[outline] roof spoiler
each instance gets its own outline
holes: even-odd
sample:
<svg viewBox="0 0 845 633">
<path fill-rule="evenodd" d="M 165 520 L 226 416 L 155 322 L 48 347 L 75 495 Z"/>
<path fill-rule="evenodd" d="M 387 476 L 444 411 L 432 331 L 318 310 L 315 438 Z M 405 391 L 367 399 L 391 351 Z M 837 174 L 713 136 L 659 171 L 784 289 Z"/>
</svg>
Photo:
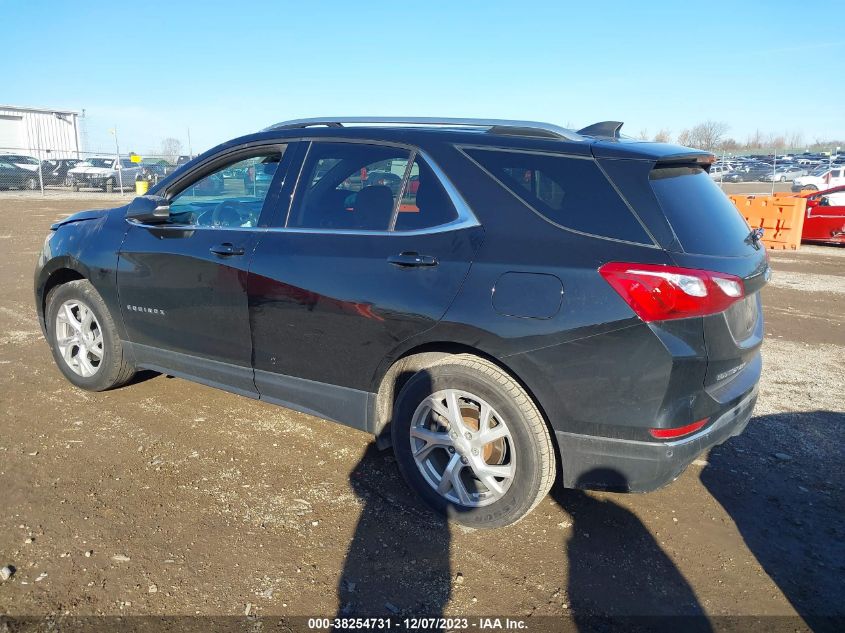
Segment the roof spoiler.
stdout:
<svg viewBox="0 0 845 633">
<path fill-rule="evenodd" d="M 619 132 L 624 123 L 617 121 L 603 121 L 588 126 L 577 131 L 579 135 L 617 139 L 621 136 Z"/>
</svg>

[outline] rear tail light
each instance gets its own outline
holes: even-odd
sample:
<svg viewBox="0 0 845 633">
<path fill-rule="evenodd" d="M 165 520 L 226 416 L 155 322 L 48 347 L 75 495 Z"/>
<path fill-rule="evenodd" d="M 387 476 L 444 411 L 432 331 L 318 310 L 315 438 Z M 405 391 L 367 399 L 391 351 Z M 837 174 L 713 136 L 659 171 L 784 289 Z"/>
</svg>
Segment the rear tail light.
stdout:
<svg viewBox="0 0 845 633">
<path fill-rule="evenodd" d="M 710 419 L 706 418 L 682 427 L 670 428 L 666 429 L 660 428 L 655 428 L 649 429 L 649 433 L 654 437 L 658 439 L 674 439 L 688 435 L 702 428 Z"/>
<path fill-rule="evenodd" d="M 722 312 L 744 296 L 744 285 L 741 278 L 723 273 L 661 265 L 612 262 L 599 267 L 599 272 L 642 320 L 647 322 L 703 316 Z"/>
</svg>

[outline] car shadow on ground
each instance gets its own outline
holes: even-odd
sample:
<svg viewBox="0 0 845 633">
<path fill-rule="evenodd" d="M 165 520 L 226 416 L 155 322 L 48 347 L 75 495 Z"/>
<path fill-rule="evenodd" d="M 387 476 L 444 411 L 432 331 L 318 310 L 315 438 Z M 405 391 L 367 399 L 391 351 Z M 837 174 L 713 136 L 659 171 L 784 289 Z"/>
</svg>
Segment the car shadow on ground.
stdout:
<svg viewBox="0 0 845 633">
<path fill-rule="evenodd" d="M 410 615 L 442 616 L 451 594 L 450 547 L 449 525 L 445 520 L 423 507 L 399 481 L 392 460 L 381 457 L 373 442 L 350 475 L 350 483 L 361 504 L 361 511 L 354 535 L 349 545 L 338 587 L 338 618 Z"/>
<path fill-rule="evenodd" d="M 571 536 L 564 542 L 568 563 L 567 583 L 570 613 L 578 631 L 626 630 L 633 631 L 711 631 L 710 624 L 692 588 L 640 519 L 609 497 L 563 487 L 557 483 L 551 493 L 554 500 L 572 519 Z M 584 481 L 624 481 L 622 474 L 601 468 L 602 473 L 590 472 L 584 477 Z"/>
<path fill-rule="evenodd" d="M 845 413 L 826 411 L 766 415 L 753 418 L 744 434 L 711 450 L 700 480 L 731 517 L 748 548 L 768 575 L 808 625 L 816 631 L 843 631 L 845 626 L 845 524 L 843 520 L 845 468 Z"/>
</svg>

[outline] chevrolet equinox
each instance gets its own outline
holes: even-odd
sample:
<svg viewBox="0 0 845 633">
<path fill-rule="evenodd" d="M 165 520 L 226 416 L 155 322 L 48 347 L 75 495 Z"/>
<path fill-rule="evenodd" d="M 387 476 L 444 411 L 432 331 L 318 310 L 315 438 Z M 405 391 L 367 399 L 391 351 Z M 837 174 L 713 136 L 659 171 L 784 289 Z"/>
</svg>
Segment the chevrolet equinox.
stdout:
<svg viewBox="0 0 845 633">
<path fill-rule="evenodd" d="M 675 479 L 699 453 L 743 431 L 756 401 L 763 327 L 760 290 L 769 278 L 768 258 L 759 238 L 707 174 L 715 157 L 700 150 L 623 138 L 617 122 L 598 123 L 576 132 L 548 124 L 523 121 L 454 119 L 343 118 L 288 121 L 225 143 L 190 161 L 125 207 L 77 213 L 52 225 L 35 271 L 35 299 L 40 323 L 59 369 L 76 387 L 97 391 L 118 387 L 142 369 L 167 373 L 342 423 L 373 434 L 382 448 L 392 445 L 399 469 L 410 486 L 432 507 L 474 527 L 497 527 L 520 520 L 544 497 L 559 473 L 563 486 L 620 491 L 651 491 Z"/>
</svg>

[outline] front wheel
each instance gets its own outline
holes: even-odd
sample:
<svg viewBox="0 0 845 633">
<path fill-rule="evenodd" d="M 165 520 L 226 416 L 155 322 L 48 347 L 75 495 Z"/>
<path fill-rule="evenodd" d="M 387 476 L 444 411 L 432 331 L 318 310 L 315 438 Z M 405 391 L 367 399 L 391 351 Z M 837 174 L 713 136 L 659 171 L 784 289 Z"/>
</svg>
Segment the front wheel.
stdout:
<svg viewBox="0 0 845 633">
<path fill-rule="evenodd" d="M 28 177 L 25 182 L 25 188 L 31 191 L 37 189 L 39 185 L 38 180 L 34 177 Z"/>
<path fill-rule="evenodd" d="M 68 380 L 78 387 L 92 391 L 102 391 L 119 386 L 131 379 L 135 372 L 135 366 L 126 356 L 114 322 L 104 302 L 92 284 L 86 280 L 77 280 L 58 286 L 51 291 L 47 298 L 45 314 L 49 342 L 56 364 Z"/>
<path fill-rule="evenodd" d="M 400 393 L 391 425 L 392 440 L 398 466 L 405 480 L 429 505 L 460 523 L 477 528 L 492 528 L 513 524 L 529 513 L 546 495 L 554 480 L 555 464 L 554 452 L 548 429 L 535 404 L 518 383 L 496 365 L 474 356 L 462 354 L 448 358 L 410 378 Z"/>
<path fill-rule="evenodd" d="M 114 180 L 110 179 L 106 182 L 105 187 L 105 191 L 108 193 L 113 193 L 115 184 Z"/>
</svg>

